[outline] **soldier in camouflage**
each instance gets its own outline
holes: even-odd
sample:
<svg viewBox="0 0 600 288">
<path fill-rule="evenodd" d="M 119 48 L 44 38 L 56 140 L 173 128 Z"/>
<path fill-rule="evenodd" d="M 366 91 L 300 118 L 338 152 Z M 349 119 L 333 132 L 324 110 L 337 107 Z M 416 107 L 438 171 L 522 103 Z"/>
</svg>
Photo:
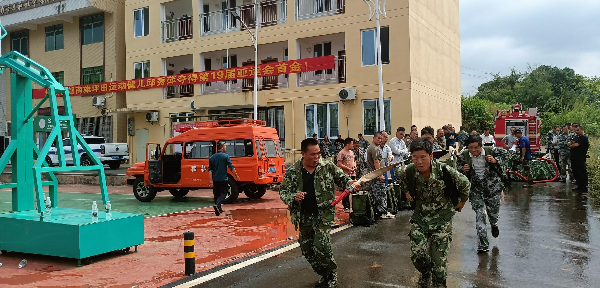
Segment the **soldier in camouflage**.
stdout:
<svg viewBox="0 0 600 288">
<path fill-rule="evenodd" d="M 387 194 L 385 190 L 385 179 L 383 175 L 366 183 L 365 188 L 366 190 L 370 191 L 374 201 L 373 205 L 376 218 L 380 218 L 382 216 L 388 217 L 387 208 Z M 366 156 L 367 160 L 367 170 L 362 174 L 364 175 L 382 167 L 384 167 L 384 163 L 381 152 L 380 146 L 382 139 L 382 132 L 376 132 L 373 138 L 373 141 L 367 150 Z"/>
<path fill-rule="evenodd" d="M 319 144 L 314 138 L 309 138 L 301 142 L 302 158 L 286 171 L 283 182 L 280 187 L 280 198 L 287 205 L 291 215 L 291 221 L 299 231 L 299 242 L 303 256 L 307 259 L 314 271 L 323 277 L 317 282 L 316 287 L 337 287 L 337 265 L 333 257 L 330 234 L 334 219 L 335 207 L 330 206 L 335 197 L 335 184 L 339 187 L 347 187 L 352 184 L 351 178 L 332 162 L 326 159 L 321 158 Z"/>
<path fill-rule="evenodd" d="M 416 208 L 410 220 L 411 230 L 409 234 L 411 249 L 411 259 L 415 267 L 421 274 L 419 281 L 419 287 L 428 287 L 430 279 L 435 287 L 446 287 L 446 280 L 447 270 L 446 265 L 449 246 L 452 239 L 452 218 L 456 210 L 461 211 L 469 195 L 470 184 L 467 178 L 452 168 L 433 159 L 432 142 L 421 138 L 417 138 L 411 142 L 410 150 L 414 164 L 401 167 L 396 172 L 396 178 L 398 179 L 401 191 L 405 193 L 408 200 L 416 203 Z M 443 176 L 443 169 L 449 173 L 460 194 L 458 205 L 455 207 L 450 199 L 445 196 Z"/>
<path fill-rule="evenodd" d="M 559 162 L 561 168 L 560 173 L 559 181 L 566 182 L 567 171 L 569 176 L 572 176 L 570 154 L 570 148 L 567 144 L 569 141 L 570 136 L 569 133 L 569 129 L 566 125 L 562 127 L 562 133 L 558 136 L 558 140 Z"/>
<path fill-rule="evenodd" d="M 476 214 L 476 229 L 479 240 L 478 249 L 478 253 L 487 253 L 489 250 L 489 243 L 487 235 L 486 220 L 486 211 L 490 222 L 493 237 L 495 238 L 499 236 L 498 222 L 501 194 L 504 188 L 501 175 L 502 171 L 502 156 L 498 148 L 486 147 L 482 147 L 482 138 L 478 135 L 471 135 L 465 142 L 467 149 L 459 156 L 457 165 L 460 171 L 465 174 L 471 183 L 470 194 L 469 196 L 472 207 Z"/>
<path fill-rule="evenodd" d="M 457 134 L 457 140 L 460 144 L 460 147 L 465 147 L 465 142 L 469 135 L 465 130 L 464 126 L 460 126 L 460 130 Z"/>
<path fill-rule="evenodd" d="M 357 169 L 356 173 L 357 179 L 359 179 L 364 175 L 366 174 L 367 168 L 367 164 L 365 156 L 365 149 L 362 147 L 360 147 L 360 143 L 358 140 L 354 140 L 354 147 L 352 151 L 354 152 L 356 161 L 357 163 Z"/>
</svg>

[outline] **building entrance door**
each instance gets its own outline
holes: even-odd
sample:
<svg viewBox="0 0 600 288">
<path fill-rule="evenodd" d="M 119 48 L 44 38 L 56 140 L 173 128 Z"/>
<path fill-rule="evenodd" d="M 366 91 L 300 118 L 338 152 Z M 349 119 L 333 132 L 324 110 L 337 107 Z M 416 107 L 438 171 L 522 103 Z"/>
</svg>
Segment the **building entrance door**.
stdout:
<svg viewBox="0 0 600 288">
<path fill-rule="evenodd" d="M 148 129 L 136 129 L 135 140 L 136 154 L 136 158 L 135 162 L 142 162 L 146 160 L 146 144 L 149 140 L 149 133 Z"/>
</svg>

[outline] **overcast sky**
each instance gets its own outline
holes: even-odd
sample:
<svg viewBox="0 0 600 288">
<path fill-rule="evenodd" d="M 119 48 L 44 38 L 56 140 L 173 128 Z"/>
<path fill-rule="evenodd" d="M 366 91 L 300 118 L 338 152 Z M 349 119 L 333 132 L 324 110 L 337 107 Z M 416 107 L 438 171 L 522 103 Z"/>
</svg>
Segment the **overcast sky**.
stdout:
<svg viewBox="0 0 600 288">
<path fill-rule="evenodd" d="M 596 0 L 460 0 L 462 94 L 474 94 L 480 84 L 493 78 L 487 73 L 499 73 L 506 75 L 513 68 L 523 71 L 529 65 L 548 65 L 573 68 L 576 73 L 588 76 L 600 76 L 600 1 Z"/>
</svg>

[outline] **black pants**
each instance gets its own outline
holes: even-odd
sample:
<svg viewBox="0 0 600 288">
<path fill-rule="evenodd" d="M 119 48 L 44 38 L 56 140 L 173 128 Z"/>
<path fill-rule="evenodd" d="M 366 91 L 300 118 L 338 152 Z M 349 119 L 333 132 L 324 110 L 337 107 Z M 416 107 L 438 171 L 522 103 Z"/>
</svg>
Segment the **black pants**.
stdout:
<svg viewBox="0 0 600 288">
<path fill-rule="evenodd" d="M 221 209 L 221 205 L 226 198 L 229 187 L 228 186 L 228 182 L 226 181 L 214 181 L 213 184 L 213 192 L 215 205 Z"/>
<path fill-rule="evenodd" d="M 585 156 L 583 157 L 571 157 L 572 171 L 576 181 L 577 181 L 578 188 L 587 188 L 588 186 L 588 178 L 587 165 Z"/>
<path fill-rule="evenodd" d="M 348 195 L 348 196 L 342 199 L 342 202 L 344 209 L 348 209 L 352 208 L 350 206 L 350 199 L 351 195 Z M 356 180 L 356 176 L 351 176 L 351 178 L 352 180 Z M 344 189 L 343 187 L 342 189 Z"/>
</svg>

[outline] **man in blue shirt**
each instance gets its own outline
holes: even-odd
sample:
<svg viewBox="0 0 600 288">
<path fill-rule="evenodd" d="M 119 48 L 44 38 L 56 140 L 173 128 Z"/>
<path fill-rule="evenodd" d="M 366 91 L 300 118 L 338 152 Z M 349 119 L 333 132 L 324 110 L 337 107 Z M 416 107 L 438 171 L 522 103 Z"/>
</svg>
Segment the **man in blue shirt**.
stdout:
<svg viewBox="0 0 600 288">
<path fill-rule="evenodd" d="M 442 128 L 444 132 L 444 134 L 446 141 L 446 145 L 445 149 L 448 150 L 450 146 L 454 147 L 456 142 L 457 134 L 453 131 L 452 131 L 450 126 L 448 125 L 444 125 Z"/>
<path fill-rule="evenodd" d="M 531 188 L 533 184 L 533 176 L 531 172 L 531 167 L 530 165 L 532 158 L 530 142 L 527 136 L 524 136 L 521 130 L 516 130 L 515 135 L 519 140 L 520 161 L 523 165 L 524 177 L 527 178 L 528 183 L 522 186 L 525 188 Z"/>
<path fill-rule="evenodd" d="M 231 171 L 239 181 L 240 178 L 235 169 L 228 154 L 226 154 L 226 147 L 225 142 L 219 141 L 217 144 L 217 150 L 218 152 L 210 157 L 208 170 L 209 170 L 210 187 L 213 187 L 213 192 L 215 204 L 213 207 L 215 212 L 215 216 L 219 216 L 223 212 L 221 205 L 226 198 L 229 187 L 228 184 L 228 178 L 227 167 L 229 167 Z"/>
</svg>

